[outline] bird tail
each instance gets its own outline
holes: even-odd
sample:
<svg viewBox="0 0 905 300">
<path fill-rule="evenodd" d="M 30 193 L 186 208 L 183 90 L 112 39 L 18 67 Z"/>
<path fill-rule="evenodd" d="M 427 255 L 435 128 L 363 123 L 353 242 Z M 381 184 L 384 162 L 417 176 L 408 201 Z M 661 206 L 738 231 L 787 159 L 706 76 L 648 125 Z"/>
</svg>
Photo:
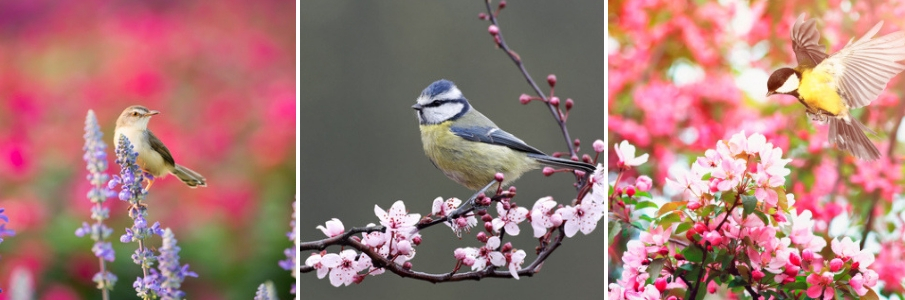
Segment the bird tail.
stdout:
<svg viewBox="0 0 905 300">
<path fill-rule="evenodd" d="M 583 171 L 588 175 L 593 174 L 597 167 L 587 163 L 549 156 L 545 155 L 535 154 L 528 154 L 529 157 L 533 158 L 542 163 L 547 165 L 565 168 L 575 170 L 579 170 Z"/>
<path fill-rule="evenodd" d="M 830 117 L 829 120 L 829 142 L 834 144 L 841 149 L 849 152 L 859 159 L 870 161 L 879 159 L 880 155 L 879 151 L 866 135 L 865 131 L 873 133 L 856 119 L 851 117 L 846 118 Z"/>
<path fill-rule="evenodd" d="M 206 179 L 200 174 L 194 171 L 183 166 L 177 164 L 173 170 L 173 174 L 181 180 L 191 188 L 195 188 L 199 186 L 206 187 Z"/>
</svg>

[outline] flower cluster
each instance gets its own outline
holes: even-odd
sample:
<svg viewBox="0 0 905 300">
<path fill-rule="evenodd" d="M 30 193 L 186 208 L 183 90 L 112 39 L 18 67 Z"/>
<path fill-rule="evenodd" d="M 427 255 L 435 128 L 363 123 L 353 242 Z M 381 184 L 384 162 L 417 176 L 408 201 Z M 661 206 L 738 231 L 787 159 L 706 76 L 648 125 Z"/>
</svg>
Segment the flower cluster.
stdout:
<svg viewBox="0 0 905 300">
<path fill-rule="evenodd" d="M 6 229 L 7 222 L 8 224 L 9 220 L 9 217 L 4 214 L 5 212 L 5 208 L 0 208 L 0 218 L 3 222 L 0 226 L 0 244 L 4 241 L 3 237 L 10 236 L 14 236 L 15 234 L 14 230 Z M 0 292 L 2 292 L 2 289 L 0 289 Z"/>
<path fill-rule="evenodd" d="M 458 262 L 454 272 L 464 265 L 476 271 L 492 267 L 506 268 L 513 278 L 518 279 L 527 254 L 524 250 L 514 248 L 510 241 L 504 244 L 502 240 L 506 234 L 514 236 L 522 233 L 519 224 L 529 220 L 535 237 L 548 241 L 552 232 L 562 227 L 562 236 L 573 237 L 578 231 L 588 235 L 595 229 L 598 221 L 603 217 L 605 192 L 602 164 L 590 177 L 586 195 L 572 205 L 563 206 L 550 197 L 538 199 L 531 209 L 519 206 L 511 200 L 515 193 L 515 188 L 511 187 L 506 191 L 499 190 L 495 198 L 479 195 L 475 201 L 480 207 L 490 206 L 494 200 L 496 216 L 484 208 L 471 211 L 443 223 L 452 228 L 459 237 L 482 221 L 484 230 L 477 233 L 476 237 L 483 245 L 479 247 L 467 247 L 454 249 L 453 256 Z M 383 229 L 369 223 L 368 228 L 374 228 L 363 233 L 359 241 L 368 250 L 407 270 L 411 269 L 416 247 L 422 242 L 417 225 L 421 218 L 420 214 L 408 214 L 403 201 L 397 201 L 386 211 L 375 205 L 375 212 Z M 336 287 L 362 281 L 365 274 L 376 275 L 384 272 L 384 268 L 375 268 L 371 257 L 352 250 L 344 250 L 338 254 L 322 251 L 307 257 L 305 264 L 317 271 L 318 278 L 323 278 L 329 274 L 331 283 Z M 456 198 L 445 199 L 438 197 L 433 202 L 430 216 L 420 221 L 429 223 L 435 220 L 447 220 L 452 211 L 456 211 L 463 202 Z M 335 218 L 318 227 L 329 239 L 345 234 L 345 228 L 341 221 Z M 596 145 L 603 141 L 597 141 L 594 148 L 599 153 L 605 149 Z M 440 219 L 430 219 L 431 215 Z"/>
<path fill-rule="evenodd" d="M 293 278 L 297 277 L 298 270 L 295 259 L 297 251 L 295 244 L 296 240 L 297 224 L 295 217 L 298 212 L 298 200 L 293 202 L 293 210 L 292 219 L 290 223 L 291 231 L 287 233 L 287 236 L 292 243 L 293 241 L 293 246 L 291 246 L 284 251 L 286 258 L 287 259 L 279 261 L 278 265 L 285 270 L 290 270 Z M 338 223 L 339 228 L 339 232 L 343 232 L 342 223 L 335 219 L 327 222 L 328 227 L 334 224 Z M 293 284 L 290 291 L 291 295 L 296 293 L 296 287 L 294 283 Z M 323 230 L 325 234 L 330 235 L 327 229 L 320 226 L 318 228 Z M 337 228 L 331 228 L 331 230 L 335 230 Z"/>
<path fill-rule="evenodd" d="M 609 288 L 612 299 L 634 299 L 654 296 L 684 294 L 686 299 L 691 299 L 703 292 L 702 283 L 712 294 L 720 284 L 736 292 L 748 292 L 751 296 L 778 297 L 805 294 L 809 297 L 831 299 L 836 292 L 856 297 L 866 295 L 877 282 L 877 273 L 868 268 L 874 261 L 874 254 L 862 249 L 848 237 L 831 240 L 832 256 L 823 257 L 826 240 L 813 232 L 815 222 L 809 210 L 794 210 L 795 197 L 784 192 L 785 177 L 791 172 L 786 166 L 790 160 L 782 158 L 782 150 L 767 142 L 763 135 L 738 133 L 726 141 L 718 141 L 715 149 L 708 150 L 692 164 L 690 170 L 681 171 L 673 178 L 667 178 L 667 186 L 679 196 L 679 201 L 668 202 L 659 207 L 644 195 L 615 194 L 613 218 L 624 224 L 631 224 L 641 230 L 639 239 L 627 242 L 627 250 L 621 257 L 623 264 L 622 276 Z M 659 208 L 654 216 L 641 215 L 646 224 L 632 220 L 632 209 Z"/>
<path fill-rule="evenodd" d="M 180 251 L 175 237 L 170 229 L 162 229 L 158 221 L 149 226 L 147 219 L 147 206 L 143 201 L 148 193 L 141 184 L 144 178 L 143 172 L 136 162 L 138 154 L 126 136 L 120 135 L 116 149 L 117 158 L 116 163 L 121 166 L 121 174 L 112 178 L 107 186 L 111 189 L 120 185 L 119 199 L 130 202 L 129 214 L 133 219 L 133 227 L 125 229 L 125 233 L 119 238 L 122 243 L 138 242 L 138 247 L 132 255 L 133 262 L 142 267 L 143 277 L 137 278 L 133 285 L 139 297 L 149 297 L 154 296 L 163 299 L 182 299 L 186 295 L 178 289 L 186 276 L 197 277 L 197 274 L 188 270 L 188 265 L 180 265 L 178 252 Z M 162 236 L 163 243 L 157 255 L 145 244 L 148 238 L 155 235 Z M 159 262 L 159 266 L 155 269 L 154 264 Z"/>
<path fill-rule="evenodd" d="M 109 209 L 103 205 L 106 200 L 116 194 L 106 185 L 109 178 L 105 171 L 108 167 L 106 150 L 107 146 L 103 141 L 103 134 L 100 130 L 94 111 L 89 110 L 85 122 L 85 144 L 83 148 L 85 152 L 83 159 L 87 164 L 87 169 L 89 173 L 87 177 L 92 186 L 88 193 L 88 199 L 94 204 L 91 208 L 91 219 L 95 221 L 91 225 L 84 221 L 82 226 L 75 231 L 75 235 L 81 237 L 88 235 L 95 242 L 91 250 L 99 260 L 100 270 L 94 275 L 93 280 L 97 283 L 97 287 L 105 294 L 112 289 L 118 277 L 107 270 L 105 262 L 114 262 L 114 251 L 111 243 L 107 241 L 113 230 L 102 222 L 109 217 Z"/>
</svg>

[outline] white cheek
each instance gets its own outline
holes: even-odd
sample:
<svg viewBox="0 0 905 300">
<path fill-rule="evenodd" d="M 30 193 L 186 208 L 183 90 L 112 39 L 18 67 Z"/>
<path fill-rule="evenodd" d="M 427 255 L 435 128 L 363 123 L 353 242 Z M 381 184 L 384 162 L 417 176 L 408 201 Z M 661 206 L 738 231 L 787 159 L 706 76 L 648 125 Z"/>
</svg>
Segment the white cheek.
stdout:
<svg viewBox="0 0 905 300">
<path fill-rule="evenodd" d="M 454 86 L 450 88 L 450 89 L 443 93 L 437 95 L 432 98 L 436 99 L 458 99 L 463 97 L 462 93 L 461 92 L 457 87 Z"/>
<path fill-rule="evenodd" d="M 793 74 L 793 75 L 788 78 L 782 86 L 777 89 L 776 88 L 776 92 L 781 93 L 789 93 L 798 89 L 799 85 L 799 80 L 797 76 Z"/>
<path fill-rule="evenodd" d="M 459 113 L 464 107 L 464 105 L 460 103 L 447 103 L 437 107 L 428 107 L 423 110 L 423 116 L 424 120 L 430 123 L 440 123 L 449 119 L 453 117 Z"/>
</svg>

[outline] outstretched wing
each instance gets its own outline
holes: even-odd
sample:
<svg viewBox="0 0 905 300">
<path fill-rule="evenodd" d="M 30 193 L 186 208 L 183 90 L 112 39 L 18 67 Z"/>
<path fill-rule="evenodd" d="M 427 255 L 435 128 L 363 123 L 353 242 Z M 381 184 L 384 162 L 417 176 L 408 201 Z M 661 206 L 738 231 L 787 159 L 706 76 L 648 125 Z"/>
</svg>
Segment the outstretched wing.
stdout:
<svg viewBox="0 0 905 300">
<path fill-rule="evenodd" d="M 819 44 L 820 40 L 820 34 L 815 27 L 816 19 L 811 19 L 804 22 L 804 14 L 801 14 L 793 25 L 791 32 L 791 36 L 793 44 L 793 49 L 797 59 L 799 66 L 806 66 L 812 68 L 816 66 L 829 56 L 825 53 L 825 47 Z"/>
<path fill-rule="evenodd" d="M 519 151 L 529 153 L 547 155 L 537 149 L 528 145 L 524 142 L 513 135 L 498 128 L 492 127 L 458 127 L 454 126 L 449 128 L 451 132 L 456 135 L 470 141 L 474 141 L 503 146 Z"/>
<path fill-rule="evenodd" d="M 883 25 L 882 21 L 873 27 L 870 31 L 857 41 L 850 40 L 844 48 L 821 63 L 815 70 L 833 74 L 837 86 L 837 90 L 846 102 L 849 108 L 857 108 L 870 104 L 883 90 L 891 78 L 905 69 L 905 65 L 897 62 L 905 59 L 905 32 L 899 31 L 877 38 L 873 38 Z"/>
</svg>

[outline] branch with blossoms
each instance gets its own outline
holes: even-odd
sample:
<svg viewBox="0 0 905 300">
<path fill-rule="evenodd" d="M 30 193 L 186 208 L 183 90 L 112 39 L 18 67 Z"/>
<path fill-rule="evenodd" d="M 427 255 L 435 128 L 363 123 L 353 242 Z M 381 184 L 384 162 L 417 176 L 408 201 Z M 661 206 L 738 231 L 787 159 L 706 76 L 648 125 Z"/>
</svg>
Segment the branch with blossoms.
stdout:
<svg viewBox="0 0 905 300">
<path fill-rule="evenodd" d="M 605 150 L 605 143 L 599 139 L 593 143 L 595 158 L 585 153 L 580 160 L 599 165 L 592 176 L 579 171 L 543 168 L 544 176 L 567 172 L 575 174 L 578 193 L 570 205 L 560 204 L 551 197 L 539 198 L 530 209 L 520 206 L 513 200 L 516 195 L 516 187 L 502 188 L 503 175 L 499 173 L 495 176 L 496 192 L 491 196 L 485 196 L 482 190 L 473 196 L 475 206 L 459 208 L 463 201 L 456 198 L 444 199 L 440 196 L 434 200 L 430 214 L 422 218 L 420 214 L 408 212 L 403 201 L 396 201 L 388 211 L 375 204 L 375 213 L 380 221 L 380 225 L 371 224 L 346 230 L 342 222 L 335 218 L 318 227 L 328 238 L 299 244 L 301 251 L 320 251 L 309 255 L 301 269 L 301 273 L 316 272 L 321 279 L 329 274 L 331 284 L 338 286 L 359 283 L 369 275 L 378 275 L 389 271 L 400 276 L 437 283 L 488 278 L 519 278 L 523 276 L 532 276 L 539 272 L 545 260 L 561 245 L 566 237 L 572 237 L 579 232 L 590 235 L 603 215 L 605 192 L 602 166 L 597 164 L 600 153 Z M 481 247 L 464 247 L 453 250 L 455 264 L 449 273 L 433 274 L 413 270 L 412 260 L 416 253 L 415 248 L 425 240 L 419 231 L 440 224 L 448 225 L 459 238 L 478 224 L 479 218 L 485 231 L 479 231 L 474 237 L 481 243 Z M 494 11 L 489 0 L 485 1 L 488 12 L 479 14 L 480 20 L 488 20 L 491 24 L 488 29 L 496 45 L 506 53 L 519 69 L 538 96 L 520 95 L 519 100 L 523 105 L 538 100 L 548 107 L 567 141 L 567 155 L 578 162 L 580 141 L 571 139 L 566 126 L 568 115 L 575 103 L 571 98 L 564 102 L 565 111 L 560 108 L 561 100 L 552 93 L 557 81 L 555 75 L 548 75 L 547 80 L 550 87 L 550 95 L 544 94 L 528 73 L 522 60 L 504 41 L 497 17 L 506 4 L 503 0 Z M 523 267 L 529 253 L 504 241 L 506 235 L 514 236 L 521 233 L 519 223 L 530 221 L 534 236 L 539 239 L 535 259 Z M 332 246 L 342 246 L 344 250 L 338 253 L 329 253 L 324 250 Z M 487 209 L 493 205 L 496 210 L 495 214 Z M 552 155 L 559 158 L 563 153 L 556 152 Z M 465 266 L 472 271 L 459 272 Z"/>
<path fill-rule="evenodd" d="M 786 166 L 791 160 L 782 158 L 783 150 L 766 141 L 762 134 L 734 134 L 728 141 L 718 140 L 715 149 L 708 150 L 687 169 L 666 180 L 668 188 L 676 192 L 679 200 L 660 204 L 646 191 L 650 189 L 649 180 L 638 179 L 634 185 L 623 185 L 618 178 L 608 200 L 614 209 L 611 213 L 611 236 L 630 233 L 624 226 L 640 229 L 639 239 L 627 242 L 627 252 L 621 254 L 622 276 L 608 288 L 611 299 L 701 299 L 705 293 L 715 293 L 721 285 L 733 293 L 747 293 L 753 298 L 812 298 L 833 299 L 835 295 L 854 297 L 876 297 L 877 272 L 868 268 L 875 260 L 873 253 L 862 249 L 849 237 L 831 239 L 829 250 L 825 249 L 828 240 L 813 234 L 814 221 L 809 210 L 795 210 L 795 195 L 786 193 L 783 186 L 790 171 Z M 646 162 L 646 157 L 634 157 L 634 146 L 624 141 L 614 147 L 619 161 L 619 178 L 630 169 Z M 669 243 L 674 239 L 686 240 L 685 244 Z"/>
</svg>

